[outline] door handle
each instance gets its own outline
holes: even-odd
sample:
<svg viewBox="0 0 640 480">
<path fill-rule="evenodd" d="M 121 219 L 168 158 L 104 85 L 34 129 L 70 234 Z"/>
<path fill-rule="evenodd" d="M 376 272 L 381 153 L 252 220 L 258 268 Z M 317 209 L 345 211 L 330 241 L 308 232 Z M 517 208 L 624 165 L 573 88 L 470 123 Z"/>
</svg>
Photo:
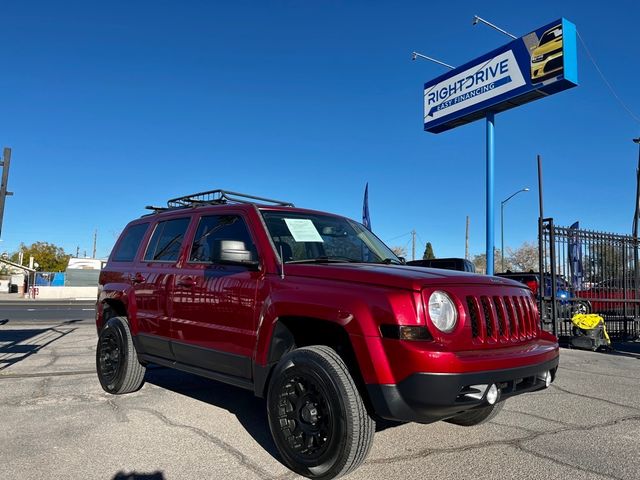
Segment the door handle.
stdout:
<svg viewBox="0 0 640 480">
<path fill-rule="evenodd" d="M 182 287 L 186 287 L 188 288 L 192 287 L 197 283 L 194 279 L 190 277 L 188 277 L 178 280 L 177 285 Z"/>
<path fill-rule="evenodd" d="M 136 273 L 135 275 L 131 276 L 130 277 L 130 281 L 133 283 L 141 283 L 145 281 L 145 277 L 140 273 Z"/>
</svg>

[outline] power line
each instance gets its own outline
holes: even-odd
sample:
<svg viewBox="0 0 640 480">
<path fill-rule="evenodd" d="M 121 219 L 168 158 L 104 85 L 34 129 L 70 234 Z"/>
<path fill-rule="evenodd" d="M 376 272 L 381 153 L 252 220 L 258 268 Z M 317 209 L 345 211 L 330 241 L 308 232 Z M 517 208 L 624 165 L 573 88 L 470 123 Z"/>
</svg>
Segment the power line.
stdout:
<svg viewBox="0 0 640 480">
<path fill-rule="evenodd" d="M 624 102 L 618 95 L 611 84 L 604 75 L 587 46 L 578 30 L 577 35 L 587 55 L 593 64 L 603 81 L 610 91 L 614 97 L 622 107 L 636 122 L 640 124 L 640 119 Z"/>
<path fill-rule="evenodd" d="M 393 240 L 403 237 L 412 233 L 411 231 L 405 233 L 392 238 L 387 239 L 387 243 Z"/>
</svg>

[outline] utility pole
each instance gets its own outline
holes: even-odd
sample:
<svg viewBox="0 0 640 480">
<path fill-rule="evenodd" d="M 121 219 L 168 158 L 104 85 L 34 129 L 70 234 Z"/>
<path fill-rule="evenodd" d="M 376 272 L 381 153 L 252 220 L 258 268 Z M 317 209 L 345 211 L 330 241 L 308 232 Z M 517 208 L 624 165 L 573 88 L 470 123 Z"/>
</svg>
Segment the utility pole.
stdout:
<svg viewBox="0 0 640 480">
<path fill-rule="evenodd" d="M 635 208 L 632 231 L 634 242 L 634 283 L 636 290 L 640 284 L 640 266 L 638 252 L 638 225 L 640 214 L 640 137 L 632 139 L 634 143 L 638 144 L 639 148 L 638 155 L 638 165 L 636 169 L 636 187 Z M 634 303 L 634 315 L 636 319 L 638 316 L 638 305 Z"/>
<path fill-rule="evenodd" d="M 465 259 L 468 260 L 469 258 L 469 234 L 470 218 L 467 214 L 466 218 L 466 222 L 465 243 Z"/>
<path fill-rule="evenodd" d="M 415 229 L 411 231 L 412 237 L 412 260 L 415 260 L 415 245 L 416 233 Z"/>
<path fill-rule="evenodd" d="M 0 162 L 0 166 L 2 166 L 2 174 L 0 184 L 0 236 L 1 238 L 4 211 L 5 203 L 6 196 L 10 196 L 14 193 L 7 191 L 9 170 L 10 164 L 11 152 L 11 148 L 5 147 L 3 153 L 3 158 Z"/>
<path fill-rule="evenodd" d="M 79 258 L 79 246 L 77 246 L 76 251 L 76 258 Z"/>
<path fill-rule="evenodd" d="M 93 252 L 92 257 L 94 259 L 96 258 L 96 254 L 97 236 L 97 228 L 94 232 L 93 248 Z"/>
</svg>

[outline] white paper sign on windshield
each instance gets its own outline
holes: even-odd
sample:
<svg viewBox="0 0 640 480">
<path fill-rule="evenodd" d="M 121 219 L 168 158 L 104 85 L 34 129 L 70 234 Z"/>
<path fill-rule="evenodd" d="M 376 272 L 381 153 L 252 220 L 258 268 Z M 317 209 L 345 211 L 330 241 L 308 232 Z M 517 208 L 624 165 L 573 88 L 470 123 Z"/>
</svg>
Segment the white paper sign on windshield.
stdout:
<svg viewBox="0 0 640 480">
<path fill-rule="evenodd" d="M 286 224 L 293 237 L 296 242 L 323 242 L 323 241 L 319 233 L 310 219 L 299 219 L 283 218 Z"/>
</svg>

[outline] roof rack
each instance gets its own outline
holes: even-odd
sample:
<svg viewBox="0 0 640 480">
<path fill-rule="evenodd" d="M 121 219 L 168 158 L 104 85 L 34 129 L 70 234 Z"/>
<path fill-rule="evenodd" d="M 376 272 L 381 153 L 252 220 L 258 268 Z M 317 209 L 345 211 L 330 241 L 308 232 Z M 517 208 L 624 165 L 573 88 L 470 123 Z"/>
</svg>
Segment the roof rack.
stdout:
<svg viewBox="0 0 640 480">
<path fill-rule="evenodd" d="M 204 205 L 231 204 L 263 204 L 294 207 L 293 203 L 276 200 L 235 192 L 218 189 L 175 198 L 167 200 L 167 207 L 151 207 L 152 210 L 160 211 L 176 208 L 193 207 Z"/>
</svg>

